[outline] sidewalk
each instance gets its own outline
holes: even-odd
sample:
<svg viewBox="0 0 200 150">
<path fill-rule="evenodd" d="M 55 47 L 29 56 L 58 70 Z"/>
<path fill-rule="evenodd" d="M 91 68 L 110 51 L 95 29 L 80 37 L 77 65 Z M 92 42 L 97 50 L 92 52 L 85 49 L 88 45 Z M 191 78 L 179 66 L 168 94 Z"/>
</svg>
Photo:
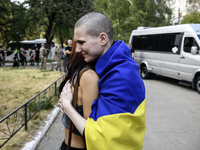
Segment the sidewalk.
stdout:
<svg viewBox="0 0 200 150">
<path fill-rule="evenodd" d="M 41 66 L 41 64 L 40 62 L 38 67 L 36 63 L 33 64 L 36 64 L 32 66 L 32 65 L 29 64 L 31 63 L 27 63 L 27 65 L 21 66 L 18 67 L 21 68 L 38 68 L 38 70 Z M 49 70 L 54 69 L 56 67 L 57 63 L 58 62 L 53 62 L 49 63 L 46 63 L 46 69 Z M 5 67 L 12 67 L 13 65 L 13 63 L 5 63 Z"/>
<path fill-rule="evenodd" d="M 61 121 L 62 113 L 61 113 L 59 108 L 57 107 L 55 107 L 53 111 L 48 115 L 48 120 L 47 120 L 45 125 L 40 127 L 40 128 L 37 132 L 36 136 L 33 137 L 33 140 L 25 144 L 22 150 L 59 150 L 60 146 L 62 143 L 64 139 L 64 127 Z"/>
<path fill-rule="evenodd" d="M 59 112 L 57 116 L 53 122 L 50 127 L 44 135 L 42 139 L 40 141 L 35 149 L 36 150 L 59 150 L 60 147 L 63 141 L 65 136 L 64 133 L 64 127 L 61 121 L 62 114 L 59 110 Z"/>
</svg>

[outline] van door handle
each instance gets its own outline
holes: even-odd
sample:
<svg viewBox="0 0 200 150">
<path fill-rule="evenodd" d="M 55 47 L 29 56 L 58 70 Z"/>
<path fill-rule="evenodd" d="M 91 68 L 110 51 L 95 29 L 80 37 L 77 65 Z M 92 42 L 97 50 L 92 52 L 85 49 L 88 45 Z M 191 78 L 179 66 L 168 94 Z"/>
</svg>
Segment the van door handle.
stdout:
<svg viewBox="0 0 200 150">
<path fill-rule="evenodd" d="M 183 56 L 181 56 L 180 59 L 185 59 L 185 57 Z"/>
</svg>

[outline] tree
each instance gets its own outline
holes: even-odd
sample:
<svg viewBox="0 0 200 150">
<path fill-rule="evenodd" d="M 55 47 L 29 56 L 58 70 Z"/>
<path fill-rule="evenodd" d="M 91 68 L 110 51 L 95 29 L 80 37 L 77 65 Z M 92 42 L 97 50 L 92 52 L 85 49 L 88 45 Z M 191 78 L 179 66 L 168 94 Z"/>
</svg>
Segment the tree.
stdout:
<svg viewBox="0 0 200 150">
<path fill-rule="evenodd" d="M 190 12 L 194 11 L 198 11 L 200 5 L 200 1 L 198 0 L 187 0 L 187 1 L 190 5 L 191 6 L 188 11 Z"/>
<path fill-rule="evenodd" d="M 9 28 L 9 21 L 8 21 L 10 17 L 10 13 L 9 6 L 10 2 L 7 0 L 1 0 L 0 3 L 0 43 L 1 41 L 4 45 L 5 44 L 5 40 L 6 41 L 4 37 L 6 36 L 6 30 L 10 29 Z"/>
<path fill-rule="evenodd" d="M 188 12 L 191 12 L 182 18 L 184 19 L 181 21 L 182 24 L 187 23 L 200 23 L 200 14 L 199 10 L 200 2 L 199 0 L 187 0 L 187 3 L 188 1 L 190 7 L 188 8 Z"/>
<path fill-rule="evenodd" d="M 200 23 L 200 12 L 195 11 L 193 12 L 192 12 L 189 14 L 185 16 L 184 17 L 182 21 L 181 22 L 182 24 L 191 23 Z"/>
<path fill-rule="evenodd" d="M 31 24 L 34 24 L 36 28 L 40 27 L 40 29 L 45 31 L 46 44 L 46 48 L 50 50 L 51 44 L 51 42 L 56 34 L 58 36 L 60 37 L 60 42 L 63 43 L 63 39 L 66 33 L 68 36 L 71 36 L 71 29 L 73 27 L 75 20 L 81 16 L 84 13 L 88 12 L 88 10 L 92 7 L 88 7 L 92 4 L 90 0 L 28 0 L 25 2 L 29 5 L 28 14 L 31 15 L 31 21 L 30 19 Z"/>
<path fill-rule="evenodd" d="M 26 22 L 23 21 L 25 17 L 24 15 L 26 10 L 22 7 L 24 6 L 17 4 L 9 2 L 11 1 L 5 0 L 1 0 L 0 7 L 0 34 L 2 43 L 6 46 L 8 45 L 9 41 L 14 41 L 18 42 L 21 40 L 25 33 L 25 26 Z"/>
<path fill-rule="evenodd" d="M 122 0 L 94 0 L 94 8 L 95 10 L 103 13 L 108 16 L 112 23 L 114 28 L 114 38 L 116 39 L 125 40 L 125 42 L 128 42 L 131 31 L 139 26 L 155 26 L 168 25 L 170 21 L 171 11 L 167 6 L 165 0 Z"/>
</svg>

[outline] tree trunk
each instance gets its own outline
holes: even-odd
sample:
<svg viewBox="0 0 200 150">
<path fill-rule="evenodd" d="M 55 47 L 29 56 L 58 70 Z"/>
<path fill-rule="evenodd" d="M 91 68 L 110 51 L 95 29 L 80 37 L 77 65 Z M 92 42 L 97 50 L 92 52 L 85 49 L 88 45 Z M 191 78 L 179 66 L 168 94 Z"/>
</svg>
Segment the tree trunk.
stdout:
<svg viewBox="0 0 200 150">
<path fill-rule="evenodd" d="M 49 22 L 47 26 L 46 35 L 45 33 L 46 43 L 46 47 L 45 47 L 47 50 L 48 54 L 46 55 L 48 55 L 51 49 L 51 44 L 54 37 L 54 30 L 55 30 L 53 26 L 54 22 L 55 22 L 55 18 L 56 14 L 54 13 L 53 13 L 49 15 L 48 18 L 48 22 Z"/>
</svg>

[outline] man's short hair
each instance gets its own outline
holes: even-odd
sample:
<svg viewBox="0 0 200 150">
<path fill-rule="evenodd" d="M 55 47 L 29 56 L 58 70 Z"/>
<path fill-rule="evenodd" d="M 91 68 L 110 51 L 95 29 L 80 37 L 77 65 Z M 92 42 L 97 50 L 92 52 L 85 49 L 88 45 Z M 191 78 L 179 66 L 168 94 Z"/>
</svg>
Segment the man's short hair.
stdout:
<svg viewBox="0 0 200 150">
<path fill-rule="evenodd" d="M 113 28 L 112 24 L 108 18 L 107 17 L 107 16 L 99 12 L 90 12 L 83 16 L 76 22 L 75 27 L 76 28 L 81 27 L 79 26 L 85 25 L 86 29 L 86 33 L 93 37 L 98 37 L 100 33 L 105 32 L 108 36 L 110 42 L 114 41 L 113 40 Z"/>
</svg>

